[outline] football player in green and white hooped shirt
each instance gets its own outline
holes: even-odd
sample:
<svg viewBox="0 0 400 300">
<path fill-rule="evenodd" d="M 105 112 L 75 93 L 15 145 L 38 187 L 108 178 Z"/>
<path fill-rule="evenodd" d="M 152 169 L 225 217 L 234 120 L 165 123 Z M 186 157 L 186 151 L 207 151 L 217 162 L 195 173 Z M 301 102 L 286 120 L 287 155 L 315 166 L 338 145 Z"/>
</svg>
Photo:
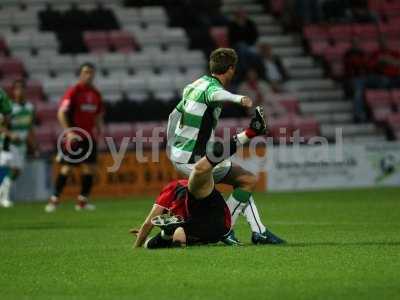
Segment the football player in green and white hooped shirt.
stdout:
<svg viewBox="0 0 400 300">
<path fill-rule="evenodd" d="M 229 85 L 234 75 L 238 58 L 236 52 L 229 48 L 219 48 L 211 53 L 209 64 L 211 76 L 206 75 L 189 84 L 184 88 L 181 100 L 169 117 L 167 133 L 168 146 L 167 151 L 172 162 L 177 171 L 186 177 L 190 175 L 196 161 L 206 154 L 206 144 L 213 139 L 214 133 L 224 102 L 232 102 L 247 108 L 252 107 L 252 101 L 249 97 L 230 93 L 225 89 Z M 255 175 L 233 163 L 228 159 L 217 165 L 213 171 L 214 182 L 228 184 L 234 187 L 234 191 L 226 201 L 232 216 L 232 229 L 240 212 L 244 214 L 252 230 L 252 243 L 257 244 L 276 244 L 285 242 L 266 229 L 262 223 L 251 192 L 255 187 L 257 180 Z M 244 144 L 253 137 L 251 132 L 247 131 L 238 135 L 240 144 Z M 224 242 L 228 244 L 240 244 L 232 232 Z"/>
<path fill-rule="evenodd" d="M 5 91 L 0 88 L 0 175 L 1 173 L 0 179 L 0 183 L 2 183 L 4 179 L 8 174 L 9 168 L 2 162 L 6 162 L 7 156 L 5 150 L 9 150 L 9 140 L 10 140 L 8 136 L 9 116 L 12 110 L 12 100 L 8 96 Z M 0 201 L 0 207 L 2 204 Z"/>
<path fill-rule="evenodd" d="M 34 106 L 25 100 L 25 82 L 22 80 L 16 80 L 13 84 L 12 89 L 14 100 L 12 106 L 12 111 L 10 117 L 8 133 L 6 133 L 10 140 L 9 151 L 3 151 L 3 154 L 7 157 L 3 163 L 9 167 L 9 171 L 0 186 L 0 204 L 4 207 L 9 207 L 13 204 L 10 200 L 10 191 L 12 184 L 18 177 L 24 166 L 28 143 L 36 149 L 33 130 L 34 116 Z"/>
</svg>

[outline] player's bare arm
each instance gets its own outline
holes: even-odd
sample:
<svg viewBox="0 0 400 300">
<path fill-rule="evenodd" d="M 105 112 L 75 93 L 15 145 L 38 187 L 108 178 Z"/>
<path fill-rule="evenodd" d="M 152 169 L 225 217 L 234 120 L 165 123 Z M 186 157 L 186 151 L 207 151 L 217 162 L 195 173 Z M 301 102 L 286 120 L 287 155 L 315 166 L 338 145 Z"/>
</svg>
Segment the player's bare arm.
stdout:
<svg viewBox="0 0 400 300">
<path fill-rule="evenodd" d="M 142 247 L 146 239 L 150 233 L 153 227 L 151 221 L 153 218 L 162 214 L 164 210 L 164 208 L 160 206 L 155 204 L 152 208 L 141 227 L 140 228 L 137 233 L 135 229 L 131 229 L 130 232 L 137 235 L 137 237 L 133 247 L 136 248 Z"/>
</svg>

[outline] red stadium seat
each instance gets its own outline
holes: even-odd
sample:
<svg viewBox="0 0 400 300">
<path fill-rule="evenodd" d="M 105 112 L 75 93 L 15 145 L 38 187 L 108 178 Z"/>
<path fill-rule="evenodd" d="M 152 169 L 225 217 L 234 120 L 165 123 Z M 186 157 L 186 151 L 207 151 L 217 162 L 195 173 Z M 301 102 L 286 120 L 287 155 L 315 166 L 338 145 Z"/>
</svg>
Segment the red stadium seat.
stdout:
<svg viewBox="0 0 400 300">
<path fill-rule="evenodd" d="M 382 4 L 381 11 L 384 15 L 389 16 L 393 15 L 397 16 L 400 15 L 400 2 L 398 1 L 381 1 L 383 2 Z"/>
<path fill-rule="evenodd" d="M 84 32 L 84 41 L 87 48 L 90 52 L 99 53 L 105 53 L 109 51 L 110 47 L 110 45 L 107 32 L 103 31 L 88 31 Z"/>
<path fill-rule="evenodd" d="M 54 128 L 49 126 L 41 126 L 36 128 L 35 127 L 35 132 L 36 138 L 38 142 L 39 148 L 41 152 L 51 152 L 55 150 L 56 148 L 56 136 Z"/>
<path fill-rule="evenodd" d="M 328 39 L 328 31 L 326 27 L 322 25 L 308 25 L 304 27 L 303 32 L 304 37 L 309 40 L 319 40 Z"/>
<path fill-rule="evenodd" d="M 37 81 L 28 81 L 26 87 L 26 98 L 30 101 L 34 103 L 35 103 L 43 101 L 44 97 L 43 89 L 41 83 Z"/>
<path fill-rule="evenodd" d="M 58 104 L 56 103 L 46 103 L 41 102 L 37 103 L 36 104 L 36 116 L 39 121 L 42 125 L 47 124 L 52 124 L 57 123 L 57 116 Z"/>
<path fill-rule="evenodd" d="M 387 40 L 387 47 L 390 49 L 397 51 L 400 49 L 400 39 L 394 39 L 392 38 Z"/>
<path fill-rule="evenodd" d="M 319 135 L 319 125 L 318 121 L 311 117 L 307 117 L 299 118 L 301 117 L 297 117 L 293 119 L 293 125 L 294 131 L 298 130 L 301 138 L 304 138 L 306 142 L 307 141 L 311 138 Z"/>
<path fill-rule="evenodd" d="M 0 84 L 0 87 L 3 88 L 6 93 L 10 95 L 12 92 L 12 88 L 13 80 L 5 78 L 5 79 L 2 80 Z"/>
<path fill-rule="evenodd" d="M 374 39 L 378 38 L 378 28 L 376 25 L 372 24 L 353 24 L 352 27 L 352 33 L 353 35 L 363 39 Z"/>
<path fill-rule="evenodd" d="M 380 32 L 385 36 L 390 39 L 391 38 L 395 38 L 395 39 L 400 36 L 400 22 L 398 23 L 391 22 L 387 23 L 380 23 L 379 28 Z"/>
<path fill-rule="evenodd" d="M 310 45 L 310 49 L 313 55 L 321 56 L 325 50 L 326 49 L 329 47 L 330 47 L 329 42 L 326 40 L 310 40 L 309 45 Z"/>
<path fill-rule="evenodd" d="M 281 118 L 275 119 L 271 119 L 269 126 L 269 135 L 273 138 L 274 142 L 279 143 L 282 141 L 285 143 L 290 143 L 290 137 L 292 136 L 293 132 L 292 117 L 290 116 L 286 116 Z"/>
<path fill-rule="evenodd" d="M 229 43 L 228 30 L 226 27 L 211 27 L 210 30 L 210 35 L 216 45 L 216 47 L 229 47 Z"/>
<path fill-rule="evenodd" d="M 288 113 L 295 115 L 299 113 L 300 108 L 299 101 L 295 98 L 291 98 L 293 99 L 283 99 L 279 102 L 285 109 Z"/>
<path fill-rule="evenodd" d="M 392 106 L 392 97 L 389 91 L 383 90 L 366 90 L 366 101 L 369 108 L 371 112 L 373 119 L 377 122 L 381 122 L 385 121 L 388 115 L 392 113 L 391 104 Z"/>
<path fill-rule="evenodd" d="M 0 73 L 1 73 L 3 77 L 7 77 L 7 79 L 14 79 L 23 78 L 25 74 L 24 66 L 20 60 L 16 58 L 0 58 Z"/>
<path fill-rule="evenodd" d="M 342 60 L 343 57 L 345 53 L 351 46 L 352 45 L 348 42 L 340 42 L 333 46 L 329 47 L 326 49 L 324 51 L 323 55 L 326 61 L 331 62 L 336 60 Z"/>
<path fill-rule="evenodd" d="M 366 41 L 361 41 L 359 46 L 360 46 L 361 49 L 368 53 L 371 53 L 375 51 L 379 50 L 380 47 L 378 41 L 376 40 L 364 40 Z"/>
<path fill-rule="evenodd" d="M 347 40 L 351 40 L 352 36 L 352 26 L 347 24 L 343 24 L 339 25 L 335 25 L 330 27 L 329 30 L 329 37 L 334 40 L 336 41 Z"/>
<path fill-rule="evenodd" d="M 135 51 L 137 47 L 134 40 L 133 36 L 129 32 L 121 31 L 111 31 L 109 35 L 109 40 L 112 47 L 118 52 L 128 53 L 131 52 Z"/>
</svg>

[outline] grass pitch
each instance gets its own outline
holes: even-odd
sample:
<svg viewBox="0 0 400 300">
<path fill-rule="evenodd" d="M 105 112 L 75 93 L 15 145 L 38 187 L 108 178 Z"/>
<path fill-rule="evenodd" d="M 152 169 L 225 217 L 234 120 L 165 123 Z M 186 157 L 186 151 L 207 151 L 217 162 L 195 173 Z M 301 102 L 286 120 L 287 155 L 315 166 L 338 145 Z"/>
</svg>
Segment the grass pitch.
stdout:
<svg viewBox="0 0 400 300">
<path fill-rule="evenodd" d="M 237 227 L 237 236 L 248 245 L 241 247 L 213 246 L 163 250 L 132 250 L 132 237 L 127 234 L 130 227 L 139 226 L 152 204 L 149 198 L 114 201 L 97 201 L 97 211 L 78 213 L 73 210 L 72 202 L 64 204 L 55 214 L 48 215 L 43 212 L 43 204 L 21 204 L 12 209 L 0 209 L 0 299 L 144 299 L 348 299 L 400 299 L 400 189 L 367 189 L 359 190 L 266 194 L 256 194 L 256 200 L 262 213 L 262 218 L 272 231 L 289 241 L 286 246 L 250 246 L 250 234 L 248 226 L 242 218 Z"/>
</svg>

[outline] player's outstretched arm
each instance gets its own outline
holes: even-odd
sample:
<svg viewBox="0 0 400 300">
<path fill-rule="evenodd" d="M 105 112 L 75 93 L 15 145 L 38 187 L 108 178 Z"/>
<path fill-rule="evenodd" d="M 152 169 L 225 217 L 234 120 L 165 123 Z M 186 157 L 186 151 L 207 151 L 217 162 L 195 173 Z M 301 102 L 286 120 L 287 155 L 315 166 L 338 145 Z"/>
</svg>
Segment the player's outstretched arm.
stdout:
<svg viewBox="0 0 400 300">
<path fill-rule="evenodd" d="M 252 99 L 246 96 L 234 94 L 226 90 L 221 89 L 214 92 L 209 96 L 209 101 L 212 102 L 231 102 L 239 104 L 244 107 L 248 108 L 252 108 L 253 103 Z"/>
<path fill-rule="evenodd" d="M 156 204 L 155 204 L 146 218 L 144 222 L 138 231 L 134 230 L 130 230 L 131 233 L 136 234 L 138 235 L 134 244 L 134 248 L 137 248 L 142 247 L 146 239 L 150 233 L 154 225 L 150 222 L 153 218 L 162 214 L 164 210 L 164 208 Z"/>
</svg>

